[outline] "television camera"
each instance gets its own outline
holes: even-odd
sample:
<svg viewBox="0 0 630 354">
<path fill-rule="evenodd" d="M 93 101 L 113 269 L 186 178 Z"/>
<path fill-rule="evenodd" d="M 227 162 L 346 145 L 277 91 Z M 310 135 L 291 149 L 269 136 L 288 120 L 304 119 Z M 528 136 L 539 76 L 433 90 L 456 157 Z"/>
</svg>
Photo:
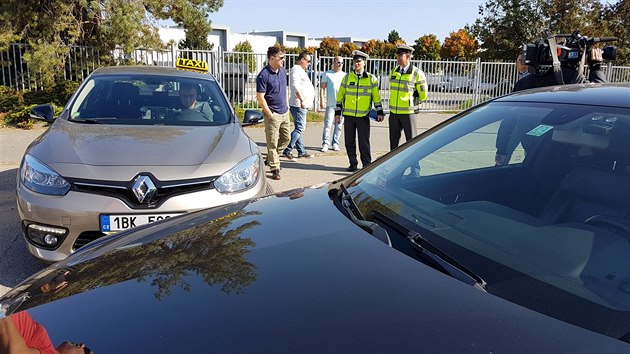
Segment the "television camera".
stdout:
<svg viewBox="0 0 630 354">
<path fill-rule="evenodd" d="M 538 39 L 532 44 L 525 44 L 523 47 L 523 63 L 534 67 L 537 74 L 542 75 L 549 73 L 552 69 L 558 83 L 564 84 L 562 70 L 572 69 L 576 71 L 572 84 L 573 83 L 585 82 L 584 69 L 585 64 L 596 64 L 590 56 L 591 50 L 596 43 L 604 42 L 617 41 L 616 37 L 598 37 L 590 38 L 580 35 L 577 31 L 572 34 L 552 34 L 547 31 L 545 39 Z M 602 49 L 601 55 L 602 59 L 611 61 L 616 59 L 617 48 L 613 46 L 607 46 Z"/>
</svg>

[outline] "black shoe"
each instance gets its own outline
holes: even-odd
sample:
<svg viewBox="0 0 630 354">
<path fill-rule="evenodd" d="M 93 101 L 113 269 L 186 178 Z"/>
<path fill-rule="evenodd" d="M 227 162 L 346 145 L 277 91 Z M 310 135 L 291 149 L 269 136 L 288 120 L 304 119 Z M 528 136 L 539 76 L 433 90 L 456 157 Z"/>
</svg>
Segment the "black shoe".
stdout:
<svg viewBox="0 0 630 354">
<path fill-rule="evenodd" d="M 286 152 L 285 150 L 282 155 L 288 159 L 290 161 L 295 161 L 295 159 L 290 152 Z"/>
<path fill-rule="evenodd" d="M 271 174 L 272 172 L 271 179 L 275 180 L 279 180 L 281 179 L 280 175 L 280 171 L 278 170 L 273 170 L 272 169 Z"/>
<path fill-rule="evenodd" d="M 345 170 L 349 172 L 354 172 L 358 170 L 358 169 L 357 165 L 351 165 Z"/>
<path fill-rule="evenodd" d="M 312 158 L 315 156 L 312 154 L 310 154 L 306 152 L 304 154 L 300 155 L 298 155 L 298 158 Z"/>
</svg>

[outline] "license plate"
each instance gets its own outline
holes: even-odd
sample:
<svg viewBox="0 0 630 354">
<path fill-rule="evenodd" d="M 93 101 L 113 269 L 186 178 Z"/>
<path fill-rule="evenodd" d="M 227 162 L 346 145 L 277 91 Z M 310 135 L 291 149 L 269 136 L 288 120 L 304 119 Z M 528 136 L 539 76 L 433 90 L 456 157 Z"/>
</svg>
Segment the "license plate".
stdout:
<svg viewBox="0 0 630 354">
<path fill-rule="evenodd" d="M 107 232 L 120 231 L 143 225 L 161 220 L 183 214 L 181 213 L 173 213 L 169 214 L 130 214 L 126 215 L 122 214 L 110 215 L 101 215 L 100 218 L 101 232 Z"/>
</svg>

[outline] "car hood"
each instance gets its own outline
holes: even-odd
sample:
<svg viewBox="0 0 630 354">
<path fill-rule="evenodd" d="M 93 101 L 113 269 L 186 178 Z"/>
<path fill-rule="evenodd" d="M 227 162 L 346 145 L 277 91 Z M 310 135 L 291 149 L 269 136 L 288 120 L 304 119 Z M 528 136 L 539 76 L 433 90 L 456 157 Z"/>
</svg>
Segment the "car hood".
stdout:
<svg viewBox="0 0 630 354">
<path fill-rule="evenodd" d="M 222 173 L 244 158 L 254 153 L 253 144 L 237 123 L 220 126 L 148 126 L 144 125 L 130 126 L 98 124 L 81 124 L 59 119 L 29 147 L 29 153 L 52 168 L 63 176 L 70 177 L 103 179 L 132 178 L 137 172 L 158 170 L 176 167 L 194 167 L 182 170 L 187 178 L 192 178 Z M 118 175 L 117 170 L 129 172 L 130 176 L 110 176 L 110 174 Z M 197 166 L 210 166 L 206 171 L 198 171 Z M 131 171 L 128 166 L 138 167 Z"/>
<path fill-rule="evenodd" d="M 503 300 L 439 273 L 377 240 L 349 221 L 333 204 L 325 188 L 295 190 L 258 200 L 205 210 L 143 227 L 94 244 L 30 278 L 0 299 L 0 304 L 11 311 L 26 310 L 45 327 L 56 345 L 64 340 L 86 343 L 95 352 L 109 353 L 156 352 L 401 352 L 615 352 L 629 349 L 625 343 L 564 323 Z"/>
</svg>

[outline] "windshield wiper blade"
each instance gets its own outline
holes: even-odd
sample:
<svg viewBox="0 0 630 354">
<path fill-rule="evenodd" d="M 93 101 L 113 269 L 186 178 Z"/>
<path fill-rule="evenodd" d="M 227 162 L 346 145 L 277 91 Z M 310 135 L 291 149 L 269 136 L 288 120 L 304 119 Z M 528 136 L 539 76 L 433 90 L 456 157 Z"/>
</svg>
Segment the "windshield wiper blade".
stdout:
<svg viewBox="0 0 630 354">
<path fill-rule="evenodd" d="M 95 119 L 92 119 L 74 118 L 69 120 L 72 122 L 82 123 L 89 124 L 105 124 L 99 120 Z"/>
<path fill-rule="evenodd" d="M 350 194 L 344 186 L 340 184 L 341 193 L 340 198 L 341 205 L 348 214 L 351 220 L 356 224 L 368 232 L 377 239 L 391 247 L 393 246 L 386 230 L 376 223 L 365 220 L 360 211 L 354 202 Z M 360 219 L 355 216 L 355 212 L 359 215 Z"/>
<path fill-rule="evenodd" d="M 373 211 L 373 215 L 375 219 L 380 219 L 388 225 L 405 236 L 418 251 L 430 258 L 440 267 L 443 272 L 463 282 L 473 286 L 483 291 L 487 291 L 487 283 L 479 276 L 431 243 L 419 233 L 413 230 L 407 228 L 393 218 L 385 215 L 378 211 Z"/>
</svg>

